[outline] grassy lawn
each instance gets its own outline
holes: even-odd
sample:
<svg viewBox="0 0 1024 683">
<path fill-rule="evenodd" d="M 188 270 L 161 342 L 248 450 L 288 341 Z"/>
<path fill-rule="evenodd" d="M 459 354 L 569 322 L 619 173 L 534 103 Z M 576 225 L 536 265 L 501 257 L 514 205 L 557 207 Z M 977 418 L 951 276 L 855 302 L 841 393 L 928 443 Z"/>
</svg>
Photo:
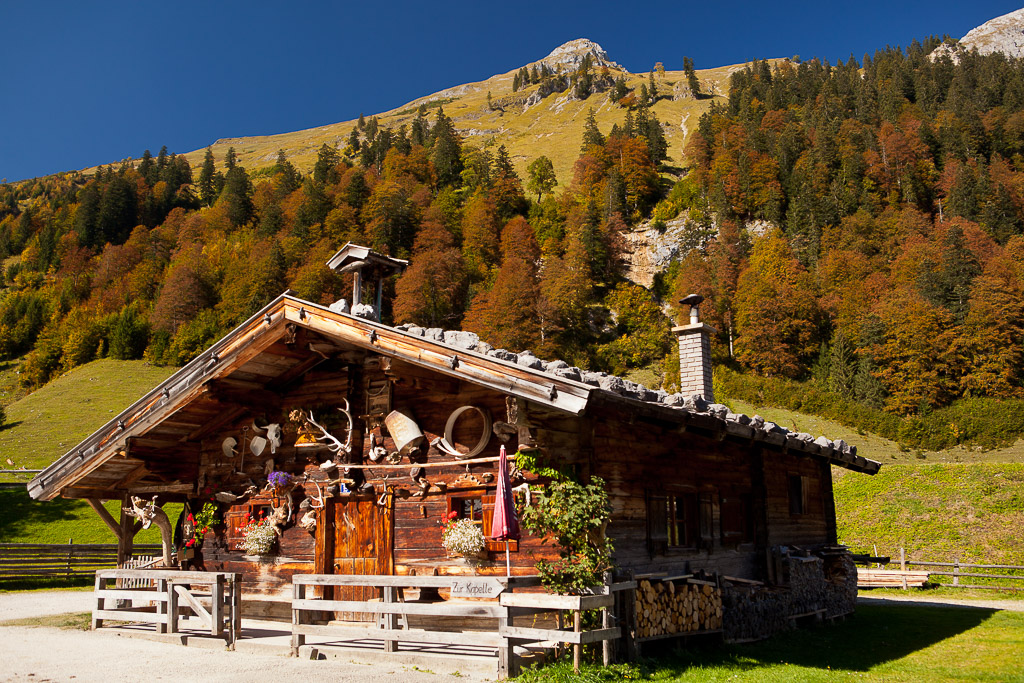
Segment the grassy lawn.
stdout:
<svg viewBox="0 0 1024 683">
<path fill-rule="evenodd" d="M 0 621 L 0 627 L 44 627 L 88 631 L 91 625 L 91 613 L 69 613 L 53 615 L 49 615 L 4 621 Z"/>
<path fill-rule="evenodd" d="M 78 500 L 57 499 L 47 502 L 32 501 L 25 489 L 5 489 L 0 489 L 0 543 L 28 543 L 61 544 L 68 543 L 69 539 L 78 544 L 117 543 L 114 535 L 86 502 Z M 149 529 L 140 531 L 135 538 L 136 543 L 160 543 L 160 532 L 154 526 Z M 176 520 L 182 506 L 178 503 L 170 503 L 165 508 L 173 524 Z M 119 518 L 119 501 L 107 501 L 105 507 L 115 519 Z"/>
<path fill-rule="evenodd" d="M 636 665 L 624 665 L 608 670 L 589 666 L 575 677 L 570 664 L 561 663 L 525 673 L 516 680 L 531 682 L 644 680 L 653 681 L 832 681 L 838 678 L 874 681 L 1024 681 L 1024 613 L 980 609 L 906 605 L 861 606 L 853 617 L 842 623 L 813 630 L 787 632 L 762 643 L 670 651 Z"/>
<path fill-rule="evenodd" d="M 79 367 L 7 407 L 7 424 L 0 431 L 0 461 L 5 469 L 19 468 L 40 469 L 46 467 L 173 373 L 177 368 L 152 366 L 143 361 L 117 361 L 104 359 Z M 5 481 L 28 481 L 28 477 L 6 476 Z"/>
</svg>

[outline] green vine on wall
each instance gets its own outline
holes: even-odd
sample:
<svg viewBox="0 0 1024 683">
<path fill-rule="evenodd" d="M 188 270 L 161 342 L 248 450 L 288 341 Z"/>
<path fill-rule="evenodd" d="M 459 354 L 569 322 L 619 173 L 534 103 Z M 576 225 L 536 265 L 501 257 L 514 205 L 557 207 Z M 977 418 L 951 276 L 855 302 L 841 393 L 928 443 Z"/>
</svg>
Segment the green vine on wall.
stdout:
<svg viewBox="0 0 1024 683">
<path fill-rule="evenodd" d="M 559 475 L 558 479 L 540 488 L 534 499 L 534 503 L 525 510 L 521 520 L 524 527 L 536 536 L 553 537 L 558 546 L 560 558 L 557 562 L 539 561 L 536 566 L 545 587 L 556 593 L 583 594 L 592 586 L 602 583 L 604 573 L 612 568 L 611 557 L 613 546 L 604 533 L 612 510 L 602 478 L 594 477 L 588 486 Z"/>
</svg>

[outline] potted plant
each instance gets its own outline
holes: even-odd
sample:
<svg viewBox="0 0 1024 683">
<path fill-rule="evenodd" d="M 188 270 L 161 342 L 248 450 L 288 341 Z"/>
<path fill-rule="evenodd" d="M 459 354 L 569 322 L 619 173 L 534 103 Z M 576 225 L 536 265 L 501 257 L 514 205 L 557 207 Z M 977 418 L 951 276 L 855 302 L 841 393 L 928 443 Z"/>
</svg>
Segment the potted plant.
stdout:
<svg viewBox="0 0 1024 683">
<path fill-rule="evenodd" d="M 472 559 L 482 559 L 485 555 L 485 541 L 481 526 L 468 519 L 459 519 L 457 511 L 452 511 L 449 516 L 442 530 L 442 545 L 451 557 L 464 557 Z"/>
<path fill-rule="evenodd" d="M 262 556 L 270 554 L 277 537 L 277 531 L 269 518 L 251 518 L 247 513 L 244 519 L 245 525 L 242 530 L 243 536 L 242 548 L 247 555 L 253 555 Z"/>
</svg>

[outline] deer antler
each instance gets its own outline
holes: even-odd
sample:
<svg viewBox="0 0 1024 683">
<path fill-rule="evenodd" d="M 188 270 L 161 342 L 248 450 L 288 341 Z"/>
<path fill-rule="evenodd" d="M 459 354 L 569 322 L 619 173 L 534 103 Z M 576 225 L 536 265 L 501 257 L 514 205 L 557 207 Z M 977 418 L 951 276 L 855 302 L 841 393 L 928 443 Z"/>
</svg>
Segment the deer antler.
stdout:
<svg viewBox="0 0 1024 683">
<path fill-rule="evenodd" d="M 319 441 L 328 442 L 327 445 L 332 454 L 336 454 L 340 452 L 351 453 L 354 424 L 347 399 L 343 399 L 345 408 L 337 408 L 346 416 L 348 423 L 348 434 L 346 442 L 343 443 L 331 434 L 321 425 L 315 421 L 314 414 L 310 410 L 308 422 L 322 432 L 322 436 L 315 437 Z"/>
</svg>

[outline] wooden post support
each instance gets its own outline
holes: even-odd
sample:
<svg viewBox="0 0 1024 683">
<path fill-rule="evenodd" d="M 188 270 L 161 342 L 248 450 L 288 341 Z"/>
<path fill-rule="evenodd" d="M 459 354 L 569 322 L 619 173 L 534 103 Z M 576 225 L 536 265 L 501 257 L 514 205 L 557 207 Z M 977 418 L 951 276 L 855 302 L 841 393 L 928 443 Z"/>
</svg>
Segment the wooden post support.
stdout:
<svg viewBox="0 0 1024 683">
<path fill-rule="evenodd" d="M 604 608 L 602 611 L 602 628 L 607 629 L 612 627 L 612 614 L 609 610 L 614 608 L 616 618 L 620 613 L 619 607 L 621 595 L 615 595 L 615 602 L 613 608 Z M 609 666 L 614 660 L 613 642 L 607 639 L 602 641 L 602 662 L 604 666 Z M 611 572 L 605 572 L 604 576 L 605 588 L 605 593 L 612 594 L 612 589 L 613 577 Z"/>
<path fill-rule="evenodd" d="M 577 642 L 573 644 L 573 661 L 574 673 L 579 673 L 581 654 L 581 645 L 578 641 L 578 636 L 577 638 Z M 579 634 L 581 631 L 581 610 L 576 609 L 573 613 L 573 617 L 574 621 L 573 626 L 574 633 Z"/>
<path fill-rule="evenodd" d="M 385 630 L 393 630 L 397 627 L 396 619 L 396 615 L 392 612 L 382 614 L 383 620 L 382 625 Z M 388 604 L 396 602 L 396 588 L 392 586 L 385 586 L 383 589 L 383 603 Z M 397 641 L 388 639 L 384 643 L 385 652 L 393 652 L 397 651 Z"/>
<path fill-rule="evenodd" d="M 91 628 L 93 631 L 102 627 L 103 619 L 98 619 L 95 615 L 96 611 L 104 611 L 105 600 L 103 597 L 99 597 L 99 592 L 105 588 L 106 580 L 98 575 L 95 577 L 95 591 L 97 592 L 96 603 L 93 616 L 91 620 Z"/>
<path fill-rule="evenodd" d="M 161 580 L 161 590 L 166 591 L 167 599 L 166 605 L 167 607 L 167 613 L 166 632 L 174 634 L 178 632 L 178 595 L 175 588 L 174 582 L 170 580 Z"/>
<path fill-rule="evenodd" d="M 241 636 L 242 629 L 241 626 L 242 613 L 241 606 L 241 574 L 235 573 L 231 575 L 231 640 L 229 646 L 234 651 L 236 642 Z"/>
<path fill-rule="evenodd" d="M 954 562 L 953 573 L 953 585 L 959 585 L 959 581 L 960 565 L 958 557 Z"/>
<path fill-rule="evenodd" d="M 305 635 L 297 632 L 296 627 L 302 624 L 302 610 L 293 608 L 291 611 L 292 619 L 291 652 L 293 656 L 298 656 L 300 647 L 305 644 Z M 306 584 L 293 583 L 293 601 L 303 600 L 305 597 Z"/>
<path fill-rule="evenodd" d="M 503 679 L 513 677 L 518 674 L 518 668 L 512 638 L 505 635 L 503 644 L 498 649 L 498 678 Z M 501 609 L 501 615 L 498 619 L 498 629 L 499 633 L 506 628 L 513 625 L 512 614 L 512 608 L 504 605 Z"/>
<path fill-rule="evenodd" d="M 211 587 L 211 634 L 215 637 L 222 637 L 224 630 L 224 594 L 225 578 L 222 573 L 217 573 L 215 580 Z"/>
<path fill-rule="evenodd" d="M 900 550 L 900 571 L 906 571 L 906 563 L 905 548 L 901 547 Z"/>
</svg>

